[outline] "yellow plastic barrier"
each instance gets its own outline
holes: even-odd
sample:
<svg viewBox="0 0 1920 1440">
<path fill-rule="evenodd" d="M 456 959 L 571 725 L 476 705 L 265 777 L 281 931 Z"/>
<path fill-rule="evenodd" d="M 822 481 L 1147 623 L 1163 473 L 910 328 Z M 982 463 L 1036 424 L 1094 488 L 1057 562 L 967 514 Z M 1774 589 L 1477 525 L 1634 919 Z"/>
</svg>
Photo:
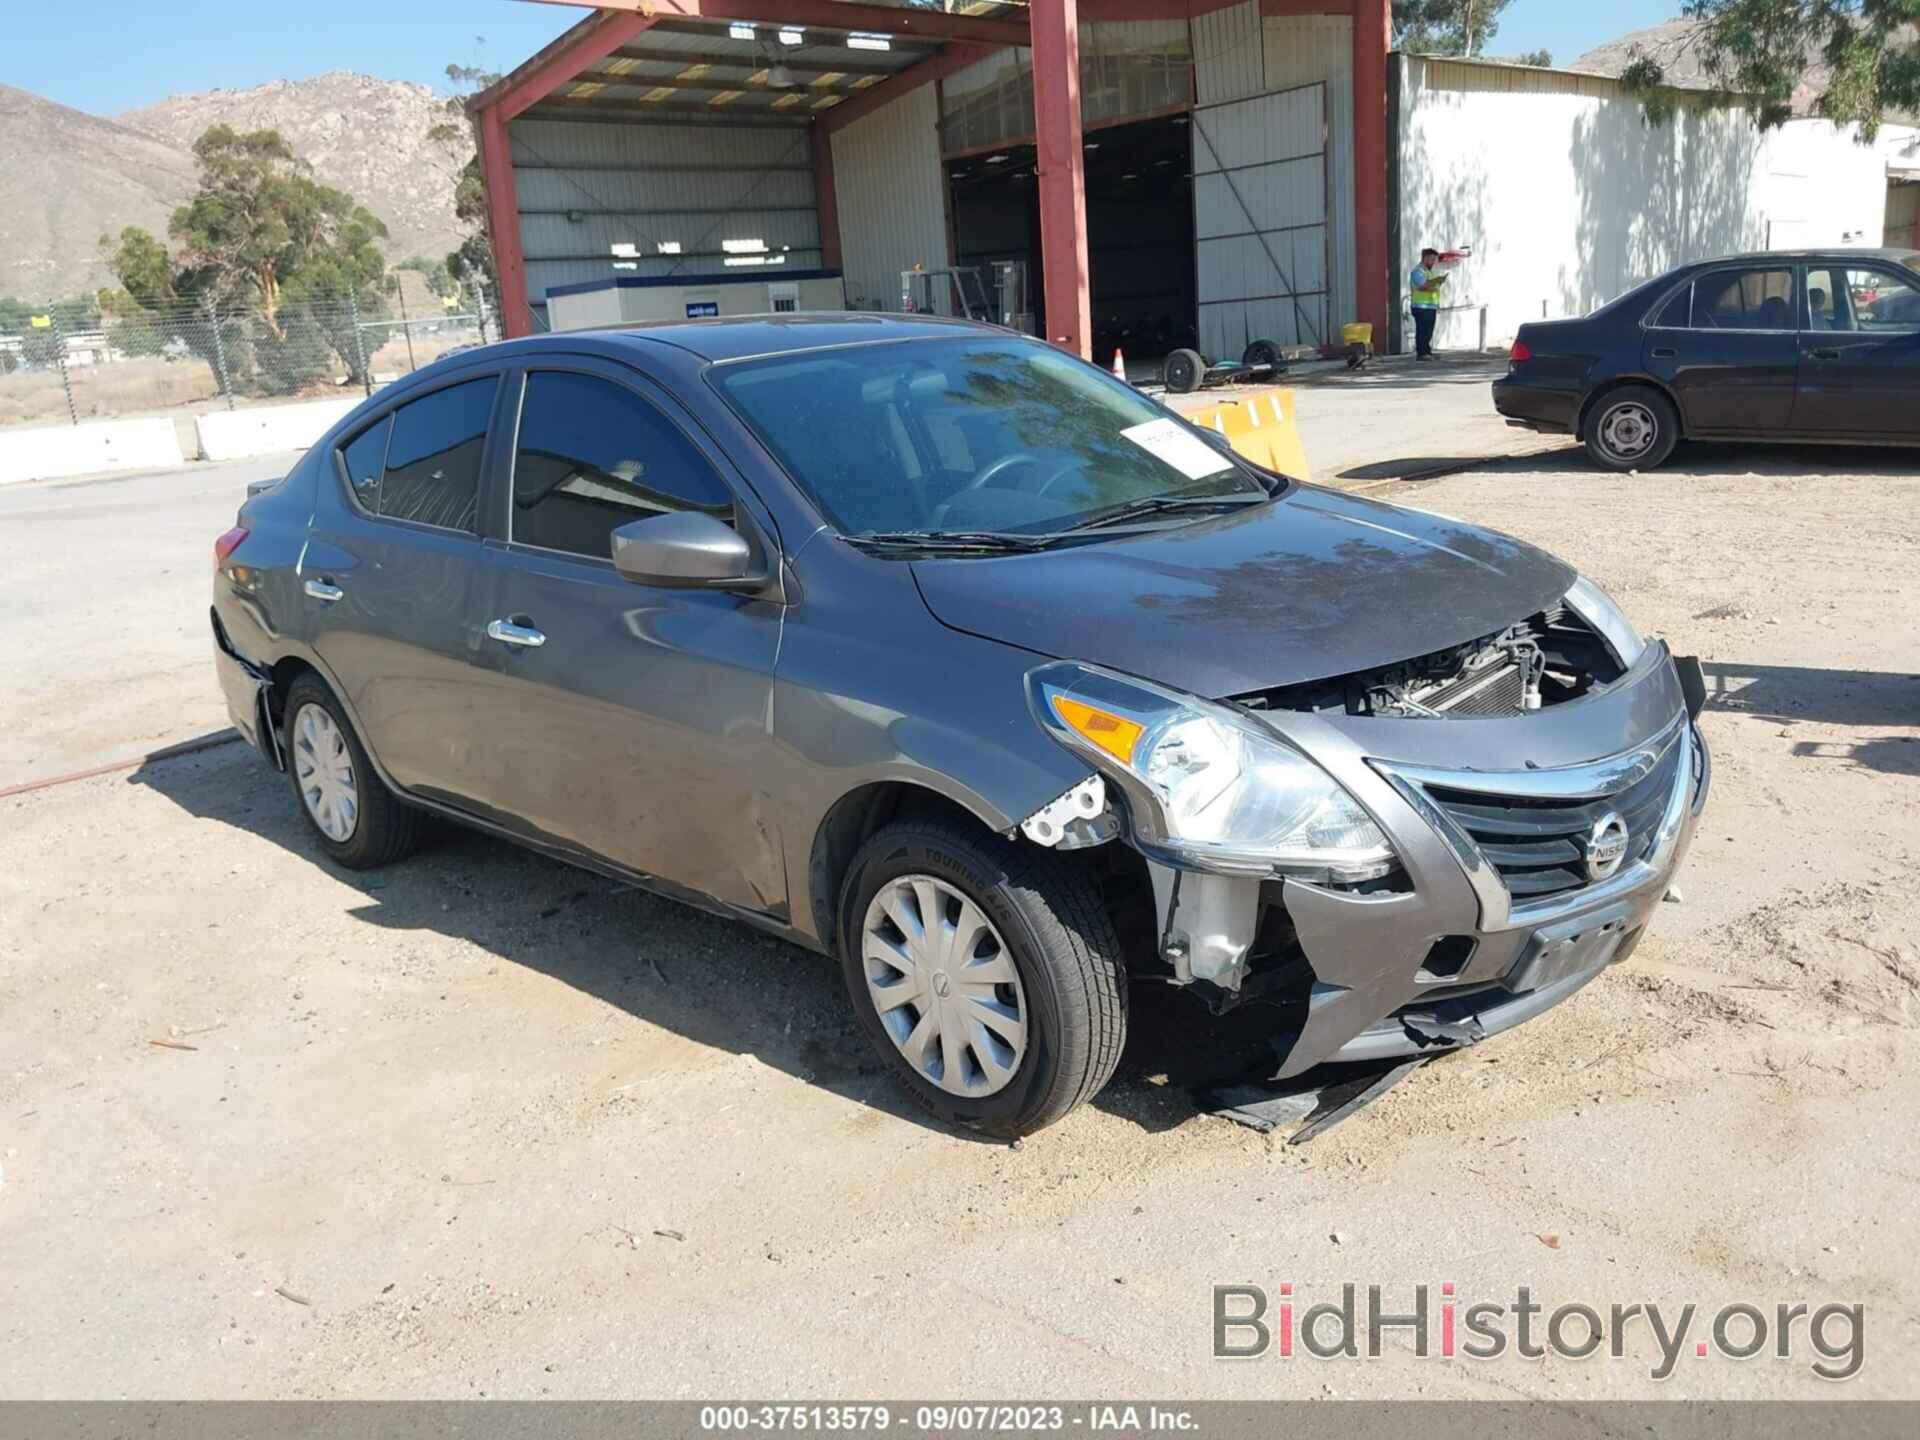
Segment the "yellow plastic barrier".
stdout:
<svg viewBox="0 0 1920 1440">
<path fill-rule="evenodd" d="M 1243 400 L 1232 401 L 1186 414 L 1191 423 L 1216 430 L 1228 437 L 1236 451 L 1261 467 L 1302 480 L 1310 478 L 1306 454 L 1296 421 L 1294 391 L 1284 387 Z"/>
</svg>

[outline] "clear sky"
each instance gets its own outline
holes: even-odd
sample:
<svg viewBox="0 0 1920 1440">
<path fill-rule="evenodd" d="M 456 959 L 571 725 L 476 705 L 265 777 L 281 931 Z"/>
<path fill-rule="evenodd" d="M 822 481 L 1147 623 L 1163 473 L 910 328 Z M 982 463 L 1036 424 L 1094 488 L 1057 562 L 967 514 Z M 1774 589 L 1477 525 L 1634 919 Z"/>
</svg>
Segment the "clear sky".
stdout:
<svg viewBox="0 0 1920 1440">
<path fill-rule="evenodd" d="M 388 78 L 441 84 L 449 61 L 508 70 L 580 17 L 574 6 L 508 0 L 264 0 L 1 0 L 0 81 L 97 114 L 110 114 L 156 101 L 174 92 L 251 86 L 275 79 L 301 79 L 332 69 L 351 69 Z M 1675 17 L 1680 0 L 1513 0 L 1491 48 L 1496 54 L 1549 49 L 1558 64 L 1624 32 Z"/>
</svg>

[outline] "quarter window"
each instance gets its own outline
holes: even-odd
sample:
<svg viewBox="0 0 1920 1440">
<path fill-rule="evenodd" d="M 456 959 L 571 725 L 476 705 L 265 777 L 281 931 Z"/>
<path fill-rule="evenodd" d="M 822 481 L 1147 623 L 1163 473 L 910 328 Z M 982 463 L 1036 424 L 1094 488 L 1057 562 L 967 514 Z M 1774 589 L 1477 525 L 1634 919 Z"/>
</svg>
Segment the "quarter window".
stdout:
<svg viewBox="0 0 1920 1440">
<path fill-rule="evenodd" d="M 380 483 L 392 421 L 389 414 L 344 447 L 341 452 L 349 484 L 357 501 L 369 513 L 378 514 Z"/>
<path fill-rule="evenodd" d="M 654 407 L 624 387 L 593 376 L 561 372 L 534 372 L 527 377 L 514 464 L 510 539 L 516 542 L 601 559 L 611 558 L 611 531 L 625 524 L 659 514 L 696 509 L 733 524 L 733 497 L 725 484 L 687 438 Z"/>
<path fill-rule="evenodd" d="M 498 380 L 490 377 L 441 389 L 401 407 L 394 414 L 376 510 L 381 516 L 458 530 L 472 530 L 476 521 L 482 453 Z"/>
<path fill-rule="evenodd" d="M 1699 277 L 1693 287 L 1692 328 L 1776 331 L 1797 330 L 1796 294 L 1793 269 L 1786 268 L 1737 271 L 1721 271 Z"/>
</svg>

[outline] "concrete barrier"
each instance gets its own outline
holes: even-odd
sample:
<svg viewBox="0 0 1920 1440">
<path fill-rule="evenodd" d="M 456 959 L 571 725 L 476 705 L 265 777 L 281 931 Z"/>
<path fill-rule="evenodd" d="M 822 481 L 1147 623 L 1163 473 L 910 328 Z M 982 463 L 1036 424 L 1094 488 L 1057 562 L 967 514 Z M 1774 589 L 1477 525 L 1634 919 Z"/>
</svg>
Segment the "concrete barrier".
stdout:
<svg viewBox="0 0 1920 1440">
<path fill-rule="evenodd" d="M 200 457 L 210 461 L 222 461 L 303 449 L 315 443 L 333 424 L 365 399 L 357 393 L 345 398 L 215 412 L 197 417 L 195 425 Z"/>
<path fill-rule="evenodd" d="M 183 458 L 172 419 L 162 417 L 0 430 L 0 484 L 118 470 L 163 468 L 181 465 Z"/>
</svg>

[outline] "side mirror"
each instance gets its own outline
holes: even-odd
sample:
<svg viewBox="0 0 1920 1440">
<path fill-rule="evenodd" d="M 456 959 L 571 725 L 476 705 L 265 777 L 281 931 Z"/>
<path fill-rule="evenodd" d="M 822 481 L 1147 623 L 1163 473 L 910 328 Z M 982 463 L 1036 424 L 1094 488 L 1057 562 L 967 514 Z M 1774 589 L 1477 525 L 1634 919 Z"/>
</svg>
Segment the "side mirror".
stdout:
<svg viewBox="0 0 1920 1440">
<path fill-rule="evenodd" d="M 612 560 L 617 573 L 636 583 L 664 586 L 721 588 L 756 583 L 765 577 L 755 571 L 752 548 L 741 533 L 711 515 L 693 510 L 661 514 L 625 524 L 611 532 Z"/>
</svg>

